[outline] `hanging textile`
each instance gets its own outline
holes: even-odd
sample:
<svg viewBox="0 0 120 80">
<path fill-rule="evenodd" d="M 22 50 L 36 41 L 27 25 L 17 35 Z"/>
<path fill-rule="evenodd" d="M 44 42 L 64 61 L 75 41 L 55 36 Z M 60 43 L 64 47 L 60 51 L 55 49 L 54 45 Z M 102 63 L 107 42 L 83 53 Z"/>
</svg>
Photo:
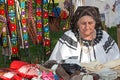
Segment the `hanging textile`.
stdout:
<svg viewBox="0 0 120 80">
<path fill-rule="evenodd" d="M 21 42 L 20 40 L 21 44 L 21 48 L 29 48 L 28 38 L 30 38 L 28 36 L 27 23 L 26 8 L 26 0 L 20 0 L 20 14 L 21 16 L 19 21 L 20 21 L 19 25 L 20 29 L 19 27 L 20 31 L 19 33 L 21 36 Z"/>
<path fill-rule="evenodd" d="M 120 13 L 119 15 L 120 11 L 120 0 L 85 0 L 85 5 L 88 6 L 94 6 L 98 7 L 101 14 L 105 16 L 104 18 L 105 24 L 108 28 L 109 26 L 109 28 L 117 25 L 120 24 Z"/>
<path fill-rule="evenodd" d="M 84 6 L 84 0 L 72 0 L 72 2 L 75 8 L 74 10 L 76 10 L 78 6 Z"/>
<path fill-rule="evenodd" d="M 6 13 L 6 5 L 4 4 L 6 4 L 4 0 L 0 2 L 0 43 L 2 47 L 2 54 L 6 56 L 9 56 L 10 55 L 8 49 L 8 34 L 7 36 L 8 31 L 7 26 Z"/>
<path fill-rule="evenodd" d="M 74 6 L 72 0 L 65 0 L 64 3 L 64 7 L 67 11 L 68 9 L 69 14 L 68 19 L 67 17 L 65 27 L 63 27 L 63 30 L 67 30 L 70 29 L 70 23 L 71 17 L 74 11 Z"/>
<path fill-rule="evenodd" d="M 115 12 L 117 17 L 116 18 L 116 24 L 118 24 L 119 26 L 120 22 L 120 0 L 115 0 L 115 3 L 113 5 L 115 9 L 114 12 Z"/>
<path fill-rule="evenodd" d="M 51 50 L 49 49 L 51 49 L 50 46 L 51 43 L 50 38 L 50 31 L 48 23 L 48 0 L 43 0 L 42 4 L 43 2 L 43 33 L 44 31 L 43 35 L 44 39 L 43 44 L 45 53 L 48 54 L 49 54 Z"/>
<path fill-rule="evenodd" d="M 41 43 L 43 39 L 42 34 L 43 36 L 42 31 L 42 1 L 40 0 L 36 0 L 36 19 L 37 33 L 37 39 L 38 43 Z"/>
<path fill-rule="evenodd" d="M 0 3 L 0 34 L 1 32 L 0 36 L 2 41 L 1 42 L 1 43 L 4 48 L 8 46 L 7 41 L 7 36 L 6 27 L 7 29 L 6 20 L 6 15 L 5 8 L 6 10 L 5 3 L 4 1 Z"/>
<path fill-rule="evenodd" d="M 8 15 L 7 13 L 8 17 L 7 19 L 8 23 L 8 27 L 10 36 L 9 44 L 11 55 L 13 58 L 17 59 L 19 55 L 18 54 L 18 49 L 19 51 L 18 46 L 18 39 L 17 35 L 18 37 L 17 31 L 18 25 L 17 27 L 16 13 L 15 0 L 7 0 L 7 5 Z"/>
<path fill-rule="evenodd" d="M 27 22 L 28 20 L 27 26 L 28 24 L 27 30 L 28 28 L 28 32 L 32 41 L 33 44 L 38 44 L 37 39 L 37 31 L 35 21 L 33 11 L 34 13 L 33 8 L 32 3 L 33 5 L 32 1 L 34 0 L 28 0 L 28 18 Z"/>
</svg>

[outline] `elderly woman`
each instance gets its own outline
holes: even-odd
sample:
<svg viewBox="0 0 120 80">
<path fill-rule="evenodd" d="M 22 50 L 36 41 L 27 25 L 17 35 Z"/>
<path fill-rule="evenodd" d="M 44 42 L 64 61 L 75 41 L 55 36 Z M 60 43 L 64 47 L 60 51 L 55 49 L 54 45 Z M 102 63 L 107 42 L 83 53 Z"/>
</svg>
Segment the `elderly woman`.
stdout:
<svg viewBox="0 0 120 80">
<path fill-rule="evenodd" d="M 61 62 L 61 61 L 69 59 L 73 59 L 79 61 L 81 63 L 88 63 L 93 61 L 97 61 L 101 63 L 103 63 L 120 58 L 120 54 L 119 49 L 115 41 L 116 40 L 113 40 L 111 36 L 107 33 L 101 29 L 101 21 L 99 12 L 98 8 L 90 6 L 79 6 L 75 12 L 72 17 L 70 27 L 71 25 L 71 29 L 65 32 L 61 38 L 60 38 L 55 47 L 49 59 L 50 60 L 56 60 L 57 62 Z"/>
</svg>

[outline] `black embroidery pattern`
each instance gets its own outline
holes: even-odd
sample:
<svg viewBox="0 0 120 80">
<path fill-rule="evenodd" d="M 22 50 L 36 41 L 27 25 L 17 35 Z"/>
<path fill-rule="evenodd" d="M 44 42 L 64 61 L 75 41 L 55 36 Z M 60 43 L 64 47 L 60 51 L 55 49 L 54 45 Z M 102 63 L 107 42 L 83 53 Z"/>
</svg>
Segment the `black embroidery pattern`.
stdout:
<svg viewBox="0 0 120 80">
<path fill-rule="evenodd" d="M 112 38 L 112 37 L 109 36 L 108 39 L 103 46 L 104 49 L 106 53 L 108 53 L 110 49 L 111 49 L 115 42 Z"/>
<path fill-rule="evenodd" d="M 69 47 L 75 49 L 77 48 L 77 42 L 75 41 L 71 38 L 65 34 L 58 40 L 63 44 L 65 44 Z"/>
<path fill-rule="evenodd" d="M 68 58 L 70 59 L 78 59 L 78 56 L 72 56 L 70 57 Z"/>
</svg>

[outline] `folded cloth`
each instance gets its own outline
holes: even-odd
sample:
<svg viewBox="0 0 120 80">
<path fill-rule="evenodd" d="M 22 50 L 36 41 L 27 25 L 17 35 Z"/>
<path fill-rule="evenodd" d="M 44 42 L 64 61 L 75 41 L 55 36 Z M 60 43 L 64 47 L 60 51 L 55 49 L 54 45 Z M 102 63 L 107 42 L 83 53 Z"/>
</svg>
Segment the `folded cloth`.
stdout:
<svg viewBox="0 0 120 80">
<path fill-rule="evenodd" d="M 117 60 L 113 60 L 106 63 L 102 64 L 96 61 L 97 62 L 84 63 L 79 64 L 81 65 L 81 66 L 86 68 L 87 70 L 95 72 L 100 70 L 104 68 L 108 68 L 112 69 L 116 68 L 114 69 L 118 68 L 117 69 L 119 68 L 120 69 L 119 65 L 120 67 L 120 59 L 115 59 Z"/>
<path fill-rule="evenodd" d="M 100 62 L 91 62 L 89 63 L 82 63 L 80 64 L 81 66 L 86 68 L 88 71 L 95 72 L 100 70 L 105 67 L 103 66 L 105 65 L 98 63 Z"/>
<path fill-rule="evenodd" d="M 22 76 L 21 78 L 16 72 L 11 69 L 7 68 L 1 68 L 0 71 L 0 80 L 22 80 Z"/>
<path fill-rule="evenodd" d="M 111 69 L 119 70 L 120 72 L 120 66 L 117 66 Z"/>
<path fill-rule="evenodd" d="M 61 65 L 62 64 L 58 64 L 58 66 L 56 70 L 56 74 L 61 78 L 64 80 L 70 80 L 70 76 L 64 69 Z"/>
<path fill-rule="evenodd" d="M 103 65 L 107 68 L 109 68 L 117 72 L 117 76 L 120 77 L 120 59 L 115 59 L 117 60 L 113 60 L 108 62 L 104 64 Z"/>
<path fill-rule="evenodd" d="M 48 69 L 52 68 L 53 65 L 58 63 L 54 60 L 49 60 L 47 61 L 42 65 L 46 68 L 50 68 Z"/>
<path fill-rule="evenodd" d="M 111 69 L 115 71 L 116 71 L 118 75 L 116 76 L 120 77 L 120 66 L 118 66 Z"/>
<path fill-rule="evenodd" d="M 105 68 L 111 69 L 109 69 L 115 72 L 115 74 L 117 73 L 117 77 L 120 77 L 120 59 L 113 60 L 103 64 L 102 64 L 98 62 L 82 63 L 80 64 L 82 67 L 85 67 L 87 70 L 91 72 L 99 72 L 100 71 L 101 72 L 103 70 L 104 71 L 104 68 L 106 72 L 106 69 Z M 108 75 L 107 73 L 106 75 Z M 108 70 L 107 70 L 108 71 Z M 111 74 L 112 74 L 112 73 Z M 103 74 L 104 75 L 104 74 Z M 116 76 L 116 75 L 115 75 Z M 108 80 L 109 80 L 109 79 Z M 111 79 L 110 80 L 111 80 Z"/>
<path fill-rule="evenodd" d="M 61 65 L 66 72 L 70 75 L 74 74 L 76 71 L 81 71 L 81 66 L 80 66 L 76 64 L 63 63 L 62 65 L 61 63 Z"/>
<path fill-rule="evenodd" d="M 93 80 L 93 76 L 88 74 L 87 74 L 83 76 L 82 80 Z"/>
<path fill-rule="evenodd" d="M 80 74 L 78 74 L 71 76 L 70 80 L 82 80 L 83 75 L 79 73 Z"/>
<path fill-rule="evenodd" d="M 117 79 L 117 72 L 112 70 L 113 69 L 106 68 L 101 69 L 100 71 L 96 72 L 100 77 L 100 80 L 113 80 Z"/>
<path fill-rule="evenodd" d="M 108 68 L 114 68 L 118 66 L 120 66 L 120 59 L 115 59 L 117 60 L 113 60 L 108 62 L 104 64 L 103 65 Z"/>
</svg>

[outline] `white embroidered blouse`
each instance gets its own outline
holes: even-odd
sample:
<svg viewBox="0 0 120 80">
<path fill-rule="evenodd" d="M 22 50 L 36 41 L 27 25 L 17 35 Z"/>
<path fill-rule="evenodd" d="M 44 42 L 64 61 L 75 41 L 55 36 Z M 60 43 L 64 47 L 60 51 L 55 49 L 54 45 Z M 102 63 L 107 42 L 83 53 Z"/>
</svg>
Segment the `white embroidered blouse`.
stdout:
<svg viewBox="0 0 120 80">
<path fill-rule="evenodd" d="M 104 63 L 109 61 L 112 60 L 120 58 L 120 54 L 119 49 L 115 41 L 115 40 L 112 39 L 109 35 L 109 34 L 102 30 L 100 31 L 101 32 L 97 31 L 97 36 L 95 40 L 94 39 L 94 44 L 93 46 L 89 44 L 89 41 L 83 41 L 85 45 L 81 45 L 80 44 L 78 40 L 77 42 L 77 39 L 74 34 L 71 30 L 67 31 L 66 31 L 63 36 L 59 39 L 49 59 L 50 60 L 56 60 L 57 62 L 61 62 L 62 60 L 71 59 L 75 59 L 81 63 L 88 63 L 94 61 L 99 61 L 100 63 Z M 88 45 L 87 47 L 86 45 L 87 43 Z"/>
</svg>

